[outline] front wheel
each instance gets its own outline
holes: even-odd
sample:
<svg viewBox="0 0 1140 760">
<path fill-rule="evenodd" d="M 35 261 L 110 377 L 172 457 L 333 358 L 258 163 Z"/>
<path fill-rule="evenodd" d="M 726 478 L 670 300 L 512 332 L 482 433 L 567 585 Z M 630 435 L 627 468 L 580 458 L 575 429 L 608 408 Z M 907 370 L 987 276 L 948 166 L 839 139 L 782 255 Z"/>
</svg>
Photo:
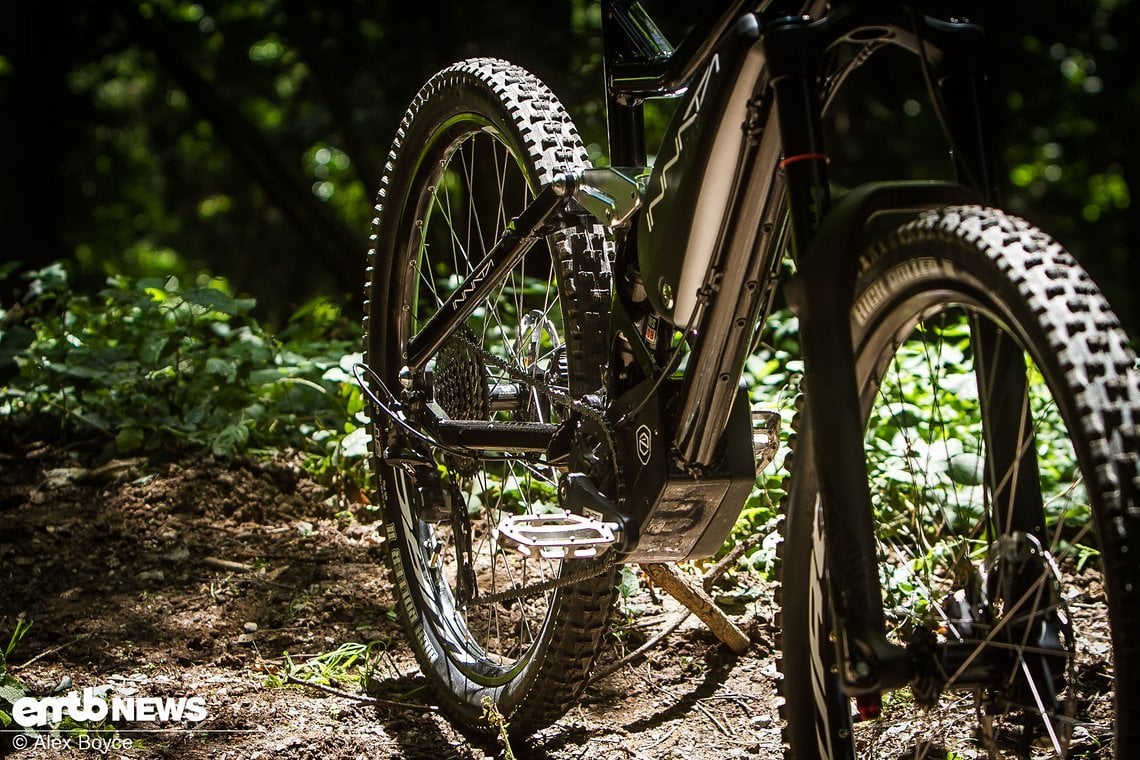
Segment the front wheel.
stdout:
<svg viewBox="0 0 1140 760">
<path fill-rule="evenodd" d="M 787 744 L 796 758 L 867 757 L 1113 757 L 1124 757 L 1140 739 L 1136 654 L 1138 521 L 1140 382 L 1125 336 L 1095 285 L 1059 245 L 1023 221 L 986 208 L 949 208 L 925 214 L 875 246 L 862 260 L 851 324 L 888 639 L 908 649 L 919 677 L 906 689 L 849 700 L 840 688 L 823 512 L 811 450 L 811 437 L 827 433 L 807 418 L 798 421 L 797 459 L 791 473 L 782 576 L 782 664 Z"/>
</svg>

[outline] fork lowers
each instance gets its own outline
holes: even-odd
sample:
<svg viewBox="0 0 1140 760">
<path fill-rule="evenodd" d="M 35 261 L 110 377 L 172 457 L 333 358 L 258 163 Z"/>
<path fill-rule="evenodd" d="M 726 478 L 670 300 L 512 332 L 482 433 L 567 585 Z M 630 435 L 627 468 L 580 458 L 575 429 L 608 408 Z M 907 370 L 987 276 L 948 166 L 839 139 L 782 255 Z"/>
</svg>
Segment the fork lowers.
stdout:
<svg viewBox="0 0 1140 760">
<path fill-rule="evenodd" d="M 1078 756 L 1115 741 L 1121 758 L 1137 740 L 1136 647 L 1128 642 L 1140 619 L 1140 587 L 1129 510 L 1138 509 L 1140 466 L 1133 429 L 1140 423 L 1140 379 L 1127 338 L 1094 283 L 1059 244 L 1021 219 L 975 205 L 926 211 L 864 251 L 848 319 L 869 493 L 868 520 L 873 531 L 874 572 L 883 611 L 882 631 L 862 629 L 843 616 L 846 579 L 833 557 L 844 552 L 842 526 L 830 524 L 822 499 L 850 511 L 843 494 L 827 493 L 813 457 L 798 456 L 790 478 L 782 570 L 782 660 L 787 742 L 797 758 L 855 757 L 863 745 L 889 756 L 969 755 L 982 751 L 993 757 Z M 894 695 L 874 683 L 876 665 L 852 654 L 875 636 L 905 654 L 907 668 Z M 808 449 L 831 432 L 832 420 L 812 418 L 811 395 L 819 389 L 808 376 L 796 445 Z M 1076 584 L 1077 557 L 1096 545 L 1104 586 Z M 877 694 L 882 693 L 880 717 L 852 723 L 854 713 Z M 1107 608 L 1113 631 L 1111 644 L 1095 633 Z M 1015 382 L 994 382 L 995 367 L 1021 375 Z M 1033 459 L 1033 478 L 1020 477 L 1028 457 Z"/>
</svg>

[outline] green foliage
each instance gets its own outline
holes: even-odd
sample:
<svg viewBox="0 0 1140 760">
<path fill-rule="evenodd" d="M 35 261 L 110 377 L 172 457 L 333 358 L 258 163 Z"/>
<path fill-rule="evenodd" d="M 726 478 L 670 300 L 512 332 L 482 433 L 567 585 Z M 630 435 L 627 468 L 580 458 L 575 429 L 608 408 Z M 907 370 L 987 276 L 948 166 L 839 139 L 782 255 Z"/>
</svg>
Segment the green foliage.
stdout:
<svg viewBox="0 0 1140 760">
<path fill-rule="evenodd" d="M 23 684 L 10 673 L 7 663 L 8 659 L 32 624 L 21 618 L 18 619 L 7 644 L 0 649 L 0 729 L 9 729 L 13 721 L 11 710 L 14 703 L 26 695 L 26 689 Z"/>
<path fill-rule="evenodd" d="M 282 687 L 290 683 L 338 687 L 345 684 L 354 683 L 364 686 L 373 678 L 379 657 L 386 653 L 389 643 L 384 641 L 373 641 L 366 644 L 347 642 L 333 650 L 315 655 L 297 663 L 288 652 L 284 653 L 284 669 L 271 671 L 267 682 L 270 687 Z"/>
<path fill-rule="evenodd" d="M 337 147 L 319 141 L 305 152 L 303 160 L 307 174 L 313 178 L 312 190 L 313 194 L 333 207 L 345 218 L 351 220 L 355 228 L 364 229 L 368 222 L 366 215 L 370 209 L 369 192 L 357 177 L 348 155 Z"/>
<path fill-rule="evenodd" d="M 976 523 L 984 508 L 982 437 L 978 394 L 974 376 L 969 327 L 964 318 L 925 328 L 900 347 L 879 391 L 880 401 L 872 410 L 865 446 L 874 507 L 881 536 L 912 546 L 922 546 L 930 537 L 923 532 L 946 527 L 957 530 Z M 1065 537 L 1079 535 L 1092 517 L 1066 427 L 1038 369 L 1029 366 L 1031 413 L 1038 449 L 1039 476 L 1050 530 L 1062 523 Z M 768 322 L 765 342 L 748 358 L 744 372 L 754 406 L 777 410 L 782 415 L 782 451 L 787 455 L 802 368 L 797 337 L 798 322 L 789 312 L 777 312 Z M 773 534 L 786 474 L 783 454 L 761 473 L 730 536 L 728 548 L 754 534 Z M 769 573 L 775 560 L 776 539 L 774 535 L 746 557 L 742 564 L 760 572 Z M 1069 547 L 1081 566 L 1097 553 L 1095 548 L 1082 544 Z M 946 525 L 916 525 L 916 513 L 928 516 L 941 513 Z"/>
<path fill-rule="evenodd" d="M 324 336 L 344 331 L 338 308 L 323 300 L 307 304 L 277 336 L 249 316 L 255 302 L 226 293 L 216 281 L 185 288 L 174 278 L 133 283 L 114 277 L 96 297 L 71 292 L 65 270 L 56 265 L 28 274 L 26 294 L 16 306 L 0 313 L 5 338 L 0 343 L 0 411 L 12 428 L 57 437 L 63 443 L 95 449 L 102 458 L 141 454 L 158 458 L 203 451 L 227 459 L 247 451 L 292 448 L 310 454 L 315 467 L 332 470 L 362 460 L 366 452 L 362 397 L 351 371 L 357 359 L 355 335 L 334 339 Z"/>
<path fill-rule="evenodd" d="M 634 595 L 640 587 L 640 583 L 636 569 L 629 565 L 620 565 L 619 572 L 617 578 L 617 589 L 622 600 L 627 599 Z"/>
<path fill-rule="evenodd" d="M 984 464 L 980 454 L 984 450 L 978 394 L 973 367 L 969 326 L 964 316 L 941 326 L 927 326 L 918 333 L 922 339 L 909 341 L 901 345 L 878 393 L 883 402 L 873 409 L 865 446 L 871 478 L 884 486 L 874 490 L 880 525 L 890 525 L 918 505 L 942 505 L 943 516 L 951 523 L 978 520 L 985 506 L 983 488 Z M 1062 519 L 1067 524 L 1083 525 L 1089 518 L 1088 503 L 1065 425 L 1038 369 L 1030 365 L 1028 377 L 1033 425 L 1039 456 L 1039 480 L 1051 525 Z"/>
</svg>

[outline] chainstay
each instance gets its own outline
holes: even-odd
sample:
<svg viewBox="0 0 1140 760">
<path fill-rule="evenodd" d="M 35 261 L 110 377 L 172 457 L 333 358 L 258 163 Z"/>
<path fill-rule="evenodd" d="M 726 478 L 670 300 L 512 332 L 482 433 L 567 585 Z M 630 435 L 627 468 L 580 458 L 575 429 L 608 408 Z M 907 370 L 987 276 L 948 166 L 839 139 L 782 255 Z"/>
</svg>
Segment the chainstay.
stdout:
<svg viewBox="0 0 1140 760">
<path fill-rule="evenodd" d="M 555 578 L 511 590 L 482 595 L 469 602 L 468 607 L 479 607 L 488 606 L 503 601 L 508 601 L 553 591 L 606 573 L 613 565 L 617 564 L 616 554 L 612 551 L 598 563 L 583 563 L 581 568 L 574 569 Z"/>
</svg>

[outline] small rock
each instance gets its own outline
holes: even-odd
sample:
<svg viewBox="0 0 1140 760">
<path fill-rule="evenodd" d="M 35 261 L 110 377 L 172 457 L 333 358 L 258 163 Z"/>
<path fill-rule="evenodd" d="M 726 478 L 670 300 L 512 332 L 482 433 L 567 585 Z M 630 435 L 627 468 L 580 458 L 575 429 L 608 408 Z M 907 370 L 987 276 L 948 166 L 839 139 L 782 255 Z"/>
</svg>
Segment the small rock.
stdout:
<svg viewBox="0 0 1140 760">
<path fill-rule="evenodd" d="M 247 633 L 255 633 L 258 629 L 258 623 L 250 621 L 245 623 L 243 627 Z"/>
<path fill-rule="evenodd" d="M 48 489 L 55 489 L 60 488 L 83 478 L 88 475 L 88 471 L 84 468 L 58 468 L 46 471 L 45 474 L 44 487 Z"/>
<path fill-rule="evenodd" d="M 175 547 L 165 554 L 163 556 L 164 559 L 171 562 L 182 562 L 189 558 L 190 554 L 188 547 L 184 545 Z"/>
</svg>

